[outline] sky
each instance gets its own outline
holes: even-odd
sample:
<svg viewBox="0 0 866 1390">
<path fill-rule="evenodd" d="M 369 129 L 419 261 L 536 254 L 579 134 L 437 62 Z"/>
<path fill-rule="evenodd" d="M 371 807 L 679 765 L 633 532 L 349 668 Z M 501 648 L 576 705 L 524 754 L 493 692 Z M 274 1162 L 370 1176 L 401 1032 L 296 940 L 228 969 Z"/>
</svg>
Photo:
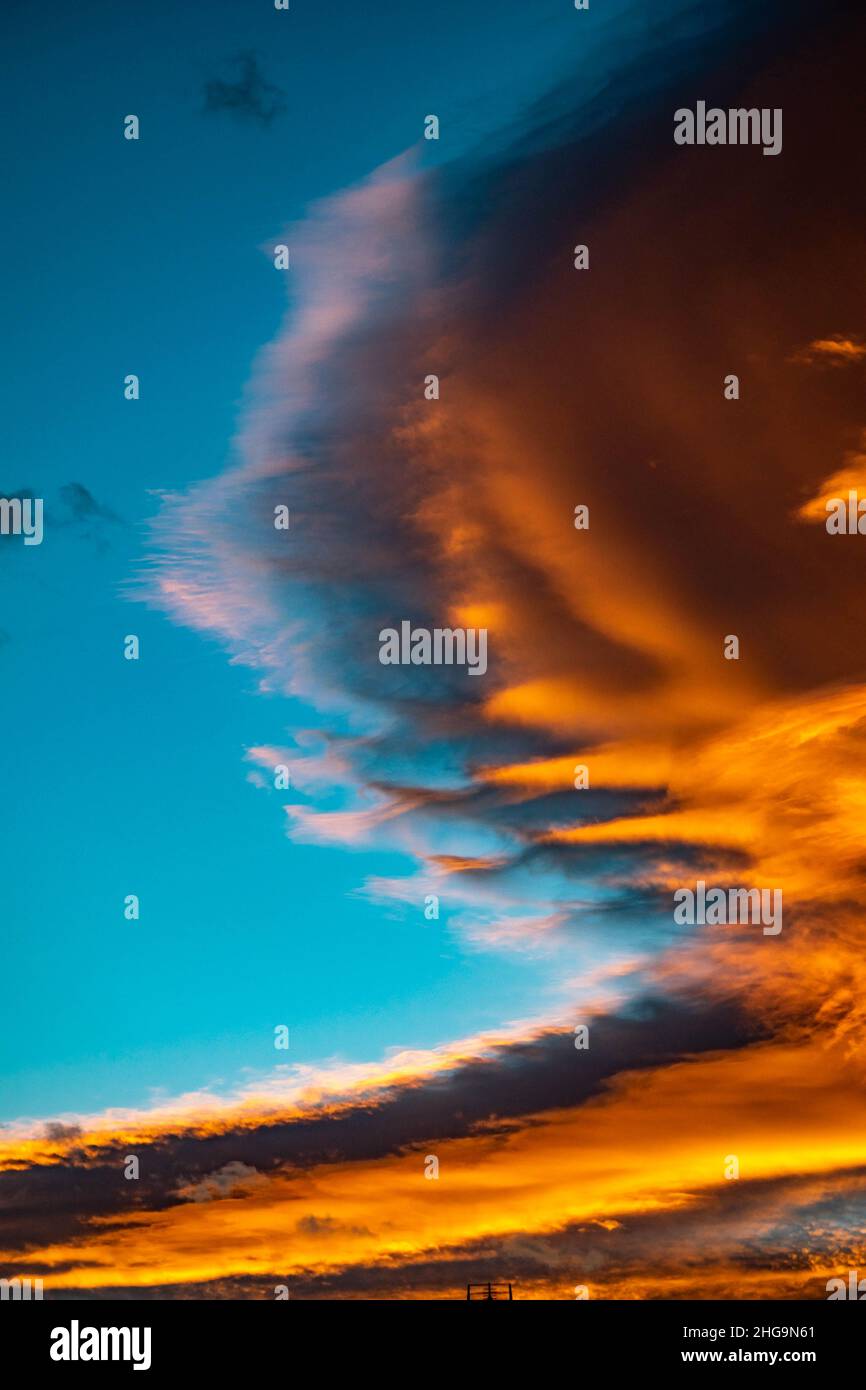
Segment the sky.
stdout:
<svg viewBox="0 0 866 1390">
<path fill-rule="evenodd" d="M 15 118 L 5 161 L 16 193 L 1 244 L 14 350 L 4 380 L 5 494 L 45 498 L 44 543 L 0 537 L 0 661 L 6 742 L 0 1144 L 2 1268 L 42 1276 L 52 1297 L 270 1297 L 453 1298 L 470 1278 L 515 1278 L 525 1297 L 814 1297 L 863 1254 L 861 909 L 866 689 L 858 626 L 862 537 L 828 534 L 824 500 L 866 484 L 860 150 L 853 100 L 863 20 L 852 7 L 598 3 L 304 3 L 123 12 L 96 0 L 51 17 L 29 2 L 7 6 L 4 80 Z M 784 111 L 784 149 L 677 147 L 673 111 L 699 101 Z M 487 629 L 488 671 L 380 664 L 378 633 L 402 622 Z M 784 930 L 677 923 L 671 894 L 700 880 L 783 892 Z M 126 374 L 140 377 L 140 400 L 124 399 Z"/>
</svg>

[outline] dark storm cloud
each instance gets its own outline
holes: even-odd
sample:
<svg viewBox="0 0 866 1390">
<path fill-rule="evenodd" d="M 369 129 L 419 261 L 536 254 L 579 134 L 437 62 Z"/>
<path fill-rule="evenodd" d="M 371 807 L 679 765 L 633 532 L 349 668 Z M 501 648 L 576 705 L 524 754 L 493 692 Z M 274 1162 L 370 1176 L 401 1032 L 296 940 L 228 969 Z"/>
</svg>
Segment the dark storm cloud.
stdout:
<svg viewBox="0 0 866 1390">
<path fill-rule="evenodd" d="M 139 1204 L 163 1203 L 164 1195 L 160 1185 L 152 1183 L 151 1174 L 145 1173 L 140 1183 L 126 1181 L 123 1176 L 124 1156 L 118 1151 L 111 1161 L 95 1165 L 82 1162 L 83 1155 L 68 1155 L 56 1165 L 44 1165 L 0 1173 L 0 1247 L 9 1252 L 38 1251 L 40 1247 L 80 1235 L 92 1219 L 102 1216 L 117 1216 Z"/>
</svg>

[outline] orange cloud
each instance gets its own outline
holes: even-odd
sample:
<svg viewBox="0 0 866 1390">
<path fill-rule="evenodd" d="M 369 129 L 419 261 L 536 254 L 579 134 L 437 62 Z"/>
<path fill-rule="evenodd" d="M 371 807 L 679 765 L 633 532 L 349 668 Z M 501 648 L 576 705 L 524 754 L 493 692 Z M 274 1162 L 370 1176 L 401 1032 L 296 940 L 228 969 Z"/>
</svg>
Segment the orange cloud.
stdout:
<svg viewBox="0 0 866 1390">
<path fill-rule="evenodd" d="M 827 1178 L 862 1162 L 866 1125 L 858 1101 L 859 1079 L 837 1049 L 816 1054 L 812 1044 L 771 1044 L 620 1077 L 610 1092 L 577 1111 L 551 1112 L 487 1135 L 440 1141 L 382 1161 L 319 1165 L 306 1171 L 283 1172 L 217 1202 L 191 1201 L 156 1212 L 133 1207 L 120 1217 L 94 1218 L 83 1238 L 44 1247 L 37 1256 L 49 1287 L 99 1287 L 218 1279 L 239 1274 L 283 1275 L 287 1280 L 312 1272 L 336 1271 L 351 1265 L 392 1267 L 437 1251 L 452 1259 L 461 1246 L 529 1233 L 550 1234 L 574 1223 L 593 1222 L 614 1235 L 633 1219 L 673 1214 L 726 1189 L 725 1168 L 736 1155 L 743 1183 L 782 1178 Z M 439 1179 L 424 1178 L 426 1154 L 438 1157 Z M 578 1259 L 571 1272 L 578 1283 L 583 1272 Z"/>
<path fill-rule="evenodd" d="M 836 334 L 826 338 L 814 340 L 803 349 L 791 358 L 792 361 L 810 365 L 818 361 L 834 366 L 860 361 L 866 357 L 866 345 L 858 340 Z"/>
<path fill-rule="evenodd" d="M 866 359 L 863 333 L 815 337 L 816 325 L 843 320 L 862 275 L 862 228 L 838 203 L 838 172 L 858 154 L 856 131 L 840 117 L 838 75 L 815 62 L 811 137 L 775 168 L 772 200 L 758 161 L 703 166 L 662 158 L 650 179 L 624 183 L 594 209 L 584 195 L 599 156 L 576 145 L 544 157 L 564 190 L 547 207 L 530 161 L 491 175 L 488 204 L 461 255 L 461 280 L 430 281 L 425 197 L 390 179 L 319 209 L 301 241 L 316 270 L 300 323 L 269 354 L 245 437 L 247 463 L 181 509 L 175 557 L 160 567 L 163 602 L 193 625 L 218 631 L 284 688 L 312 697 L 338 689 L 355 713 L 372 705 L 397 722 L 403 796 L 374 784 L 371 802 L 335 812 L 293 809 L 293 834 L 351 844 L 402 836 L 423 868 L 441 872 L 454 896 L 485 867 L 503 883 L 513 851 L 442 848 L 429 831 L 439 786 L 426 783 L 434 738 L 463 770 L 461 789 L 486 829 L 516 809 L 514 838 L 530 859 L 574 855 L 574 895 L 606 886 L 661 896 L 707 872 L 783 890 L 786 928 L 774 941 L 703 929 L 655 951 L 653 983 L 696 1001 L 730 1000 L 774 1032 L 770 1043 L 622 1077 L 590 1103 L 429 1145 L 442 1165 L 438 1183 L 424 1180 L 422 1151 L 272 1175 L 264 1189 L 214 1202 L 91 1221 L 86 1238 L 42 1251 L 66 1285 L 230 1277 L 236 1273 L 384 1267 L 586 1222 L 614 1245 L 634 1223 L 722 1202 L 724 1155 L 739 1155 L 743 1187 L 805 1178 L 814 1194 L 861 1165 L 866 934 L 862 916 L 866 819 L 866 696 L 858 620 L 866 602 L 866 568 L 852 546 L 827 546 L 809 523 L 825 519 L 827 496 L 865 484 L 864 454 L 846 452 L 864 425 L 855 374 L 790 371 L 787 344 L 808 343 L 794 361 L 838 367 Z M 393 683 L 372 660 L 375 603 L 402 608 L 411 599 L 418 608 L 489 628 L 489 670 L 477 691 Z M 376 1099 L 382 1088 L 442 1072 L 467 1050 L 456 1044 L 439 1055 L 318 1078 L 282 1097 L 266 1089 L 226 1108 L 193 1098 L 177 1114 L 130 1121 L 129 1137 L 187 1123 L 197 1133 Z M 305 627 L 295 613 L 292 570 L 250 541 L 268 477 L 280 499 L 290 484 L 309 523 L 293 535 L 302 584 L 319 583 L 325 602 Z M 709 1289 L 801 1290 L 808 1274 L 767 1268 L 740 1275 L 720 1232 L 702 1255 Z M 328 422 L 318 466 L 303 470 L 285 439 L 318 388 Z M 487 930 L 491 944 L 563 919 L 539 869 L 534 917 L 519 910 Z M 561 247 L 570 188 L 583 238 L 602 249 L 606 271 L 575 276 Z M 652 1286 L 652 1248 L 636 1274 L 597 1282 L 641 1296 Z M 802 281 L 803 255 L 830 244 L 834 275 Z M 8 1147 L 7 1162 L 51 1162 L 56 1147 Z M 797 236 L 778 242 L 778 202 L 798 208 Z M 434 406 L 417 388 L 430 361 L 446 386 Z M 697 1283 L 682 1263 L 662 1276 L 672 1297 Z M 802 89 L 802 70 L 778 74 L 779 103 Z M 741 375 L 742 399 L 726 401 L 721 385 L 731 370 Z M 204 578 L 186 554 L 190 537 L 208 553 Z M 824 1256 L 806 1246 L 795 1252 L 814 1273 Z M 588 765 L 589 789 L 573 789 L 574 763 Z M 745 246 L 772 247 L 773 273 Z M 332 647 L 321 612 L 343 619 Z M 727 635 L 740 637 L 740 660 L 724 659 Z M 589 529 L 574 529 L 575 506 L 589 507 Z M 559 791 L 573 798 L 565 812 L 546 801 Z"/>
</svg>

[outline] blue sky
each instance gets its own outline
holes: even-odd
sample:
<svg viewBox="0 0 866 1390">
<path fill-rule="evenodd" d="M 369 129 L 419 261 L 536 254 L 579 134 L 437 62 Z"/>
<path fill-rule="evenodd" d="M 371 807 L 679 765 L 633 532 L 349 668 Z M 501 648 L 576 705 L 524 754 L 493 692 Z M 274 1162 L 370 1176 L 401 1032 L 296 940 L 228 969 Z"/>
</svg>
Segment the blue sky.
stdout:
<svg viewBox="0 0 866 1390">
<path fill-rule="evenodd" d="M 311 711 L 281 697 L 262 697 L 250 670 L 229 663 L 217 645 L 131 600 L 160 490 L 180 491 L 226 464 L 252 364 L 284 318 L 287 290 L 264 251 L 310 202 L 354 182 L 417 141 L 425 114 L 436 111 L 449 138 L 422 151 L 430 163 L 478 147 L 572 58 L 585 19 L 559 4 L 520 5 L 444 3 L 425 13 L 395 3 L 322 5 L 297 0 L 288 16 L 260 6 L 153 4 L 145 15 L 86 4 L 45 14 L 35 5 L 12 6 L 17 56 L 3 81 L 25 136 L 8 154 L 17 200 L 2 233 L 16 352 L 3 386 L 8 448 L 3 485 L 45 497 L 48 530 L 42 548 L 3 547 L 3 712 L 10 731 L 2 913 L 7 928 L 2 1116 L 141 1102 L 152 1092 L 229 1082 L 273 1064 L 272 1024 L 290 1024 L 293 1062 L 331 1056 L 370 1057 L 395 1044 L 428 1045 L 523 1012 L 536 997 L 544 967 L 456 949 L 444 919 L 418 927 L 353 894 L 366 875 L 406 871 L 405 857 L 303 846 L 286 840 L 278 798 L 249 786 L 243 749 L 311 723 Z M 284 91 L 288 110 L 268 125 L 202 110 L 205 81 L 237 78 L 236 55 L 256 51 L 266 79 Z M 74 481 L 109 515 L 73 521 L 59 491 Z M 120 658 L 124 634 L 139 633 L 143 658 L 135 665 Z M 121 900 L 132 891 L 142 898 L 141 922 L 124 921 Z M 121 380 L 130 371 L 141 376 L 141 401 L 124 402 Z M 121 139 L 122 118 L 132 111 L 142 120 L 138 144 Z"/>
</svg>

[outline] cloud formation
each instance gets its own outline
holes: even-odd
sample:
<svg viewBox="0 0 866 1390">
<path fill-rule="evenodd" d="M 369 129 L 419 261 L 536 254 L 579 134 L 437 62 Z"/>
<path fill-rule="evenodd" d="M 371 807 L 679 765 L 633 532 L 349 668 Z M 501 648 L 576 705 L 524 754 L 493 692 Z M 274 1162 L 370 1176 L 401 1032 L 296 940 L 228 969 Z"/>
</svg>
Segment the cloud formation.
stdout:
<svg viewBox="0 0 866 1390">
<path fill-rule="evenodd" d="M 267 1297 L 268 1281 L 288 1281 L 305 1296 L 450 1296 L 468 1278 L 519 1276 L 528 1296 L 568 1297 L 575 1282 L 612 1297 L 819 1297 L 836 1264 L 863 1259 L 863 833 L 866 810 L 866 677 L 851 622 L 866 598 L 863 560 L 810 522 L 827 489 L 850 475 L 866 422 L 858 373 L 802 370 L 820 360 L 857 362 L 866 324 L 851 321 L 851 286 L 860 284 L 865 191 L 850 179 L 860 141 L 846 114 L 864 22 L 833 3 L 804 29 L 770 5 L 744 54 L 677 25 L 623 62 L 600 93 L 574 85 L 554 92 L 496 155 L 422 173 L 408 154 L 317 206 L 292 233 L 295 310 L 257 366 L 233 467 L 180 496 L 166 497 L 155 528 L 147 599 L 177 622 L 214 636 L 272 692 L 302 696 L 321 718 L 279 746 L 251 744 L 246 759 L 264 793 L 277 762 L 291 766 L 292 786 L 279 796 L 288 836 L 317 844 L 402 851 L 413 870 L 370 875 L 356 890 L 398 912 L 432 894 L 442 898 L 460 948 L 543 958 L 549 968 L 536 1019 L 504 1020 L 498 1032 L 376 1062 L 276 1073 L 233 1097 L 186 1096 L 151 1112 L 62 1117 L 74 1135 L 13 1128 L 0 1152 L 5 1184 L 57 1204 L 52 1230 L 25 1241 L 13 1221 L 4 1259 L 46 1276 L 48 1288 Z M 719 103 L 786 109 L 785 156 L 772 162 L 672 144 L 671 113 L 711 79 Z M 782 890 L 786 925 L 778 939 L 740 928 L 675 925 L 671 893 L 698 878 Z M 377 634 L 400 622 L 487 627 L 489 668 L 482 680 L 454 667 L 382 667 Z M 120 1153 L 145 1152 L 143 1187 L 121 1184 Z M 820 245 L 834 274 L 802 276 Z M 70 1172 L 81 1173 L 88 1198 L 69 1203 Z M 574 243 L 590 247 L 590 270 L 574 269 Z M 741 398 L 726 400 L 722 384 L 735 371 Z M 287 506 L 291 530 L 274 529 L 274 508 Z M 590 528 L 574 529 L 575 506 L 589 507 Z M 590 1025 L 589 1050 L 573 1045 L 579 1023 Z M 729 635 L 739 637 L 739 661 L 724 659 Z M 439 1158 L 439 1179 L 424 1178 L 427 1155 Z M 778 207 L 793 209 L 780 239 Z"/>
<path fill-rule="evenodd" d="M 280 88 L 265 79 L 259 60 L 254 53 L 246 52 L 236 56 L 231 65 L 238 69 L 238 78 L 234 81 L 217 78 L 206 80 L 204 87 L 204 111 L 211 114 L 225 112 L 241 120 L 254 121 L 266 126 L 286 110 L 285 94 Z"/>
</svg>

